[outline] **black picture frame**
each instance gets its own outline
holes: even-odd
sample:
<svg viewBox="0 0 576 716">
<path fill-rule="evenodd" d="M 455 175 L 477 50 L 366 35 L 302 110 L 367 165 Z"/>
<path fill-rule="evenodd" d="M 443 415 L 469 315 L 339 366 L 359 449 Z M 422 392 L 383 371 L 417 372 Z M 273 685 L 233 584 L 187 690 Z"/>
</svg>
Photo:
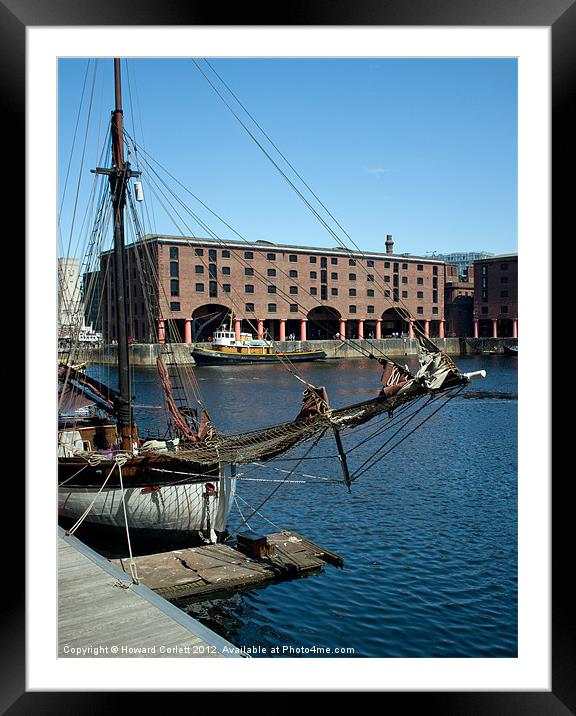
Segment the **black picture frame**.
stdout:
<svg viewBox="0 0 576 716">
<path fill-rule="evenodd" d="M 438 0 L 353 0 L 298 0 L 282 6 L 226 5 L 226 23 L 221 23 L 222 9 L 218 4 L 201 3 L 196 0 L 174 0 L 170 3 L 157 3 L 150 0 L 43 0 L 0 0 L 0 65 L 2 108 L 5 141 L 4 174 L 9 180 L 7 205 L 20 220 L 25 217 L 25 33 L 28 26 L 172 25 L 256 25 L 521 26 L 551 26 L 552 40 L 553 232 L 569 231 L 568 213 L 574 202 L 571 181 L 564 177 L 568 157 L 574 154 L 573 128 L 570 122 L 576 60 L 576 7 L 573 0 Z M 575 620 L 569 580 L 571 532 L 569 479 L 554 484 L 552 538 L 555 546 L 552 558 L 552 689 L 548 692 L 383 692 L 386 706 L 400 696 L 406 705 L 449 714 L 576 714 Z M 3 608 L 1 612 L 0 712 L 14 715 L 117 712 L 133 703 L 134 693 L 28 692 L 25 687 L 25 654 L 24 507 L 25 503 L 24 480 L 19 488 L 10 477 L 10 510 L 13 515 L 20 504 L 22 519 L 10 528 L 5 521 Z M 165 707 L 165 693 L 146 693 L 147 708 Z M 13 250 L 22 245 L 17 231 L 6 242 Z M 183 693 L 191 709 L 199 703 Z M 31 416 L 28 416 L 27 440 L 31 440 Z M 35 346 L 26 346 L 27 358 Z"/>
</svg>

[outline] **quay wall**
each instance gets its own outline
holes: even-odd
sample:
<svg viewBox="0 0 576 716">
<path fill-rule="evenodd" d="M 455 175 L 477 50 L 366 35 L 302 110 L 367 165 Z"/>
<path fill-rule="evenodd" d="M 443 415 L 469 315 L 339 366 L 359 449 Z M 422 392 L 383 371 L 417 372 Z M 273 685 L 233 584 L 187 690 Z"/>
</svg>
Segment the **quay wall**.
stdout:
<svg viewBox="0 0 576 716">
<path fill-rule="evenodd" d="M 275 342 L 280 351 L 321 349 L 326 353 L 328 359 L 351 359 L 365 357 L 368 352 L 381 352 L 392 357 L 417 354 L 417 343 L 415 339 L 389 338 L 380 340 L 355 340 L 344 342 L 333 340 L 293 341 Z M 434 343 L 448 355 L 463 355 L 489 351 L 502 353 L 505 345 L 517 345 L 517 339 L 509 338 L 447 338 L 443 339 L 433 338 Z M 132 364 L 138 366 L 154 366 L 163 346 L 156 344 L 131 344 L 130 349 L 130 359 Z M 101 347 L 87 346 L 77 360 L 106 365 L 117 363 L 117 346 L 106 346 Z M 174 362 L 180 365 L 195 364 L 191 354 L 194 345 L 209 347 L 210 343 L 187 344 L 183 343 L 171 344 Z"/>
</svg>

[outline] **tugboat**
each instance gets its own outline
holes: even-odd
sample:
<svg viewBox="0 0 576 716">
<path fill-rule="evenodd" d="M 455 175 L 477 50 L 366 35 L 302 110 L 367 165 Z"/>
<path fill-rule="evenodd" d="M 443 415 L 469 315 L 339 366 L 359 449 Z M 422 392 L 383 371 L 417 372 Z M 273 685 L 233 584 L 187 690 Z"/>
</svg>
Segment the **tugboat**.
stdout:
<svg viewBox="0 0 576 716">
<path fill-rule="evenodd" d="M 240 333 L 239 340 L 232 329 L 223 325 L 213 334 L 211 348 L 196 347 L 190 352 L 197 365 L 229 365 L 263 363 L 271 363 L 285 360 L 291 362 L 313 361 L 326 358 L 326 353 L 321 350 L 306 350 L 280 351 L 275 348 L 273 341 L 261 339 L 254 339 L 251 333 Z"/>
</svg>

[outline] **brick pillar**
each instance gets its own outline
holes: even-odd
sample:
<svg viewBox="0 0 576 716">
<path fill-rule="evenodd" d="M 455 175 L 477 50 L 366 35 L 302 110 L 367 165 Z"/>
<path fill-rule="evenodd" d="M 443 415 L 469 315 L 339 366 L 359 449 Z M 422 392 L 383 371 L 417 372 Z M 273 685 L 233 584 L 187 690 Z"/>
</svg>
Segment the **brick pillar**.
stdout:
<svg viewBox="0 0 576 716">
<path fill-rule="evenodd" d="M 513 319 L 513 332 L 512 336 L 513 338 L 517 338 L 518 336 L 518 319 Z"/>
<path fill-rule="evenodd" d="M 364 320 L 359 318 L 358 323 L 358 338 L 363 340 L 364 336 Z"/>
<path fill-rule="evenodd" d="M 161 345 L 165 343 L 165 323 L 164 319 L 158 319 L 158 341 Z"/>
<path fill-rule="evenodd" d="M 479 336 L 479 321 L 478 319 L 474 319 L 474 338 L 478 338 Z"/>
<path fill-rule="evenodd" d="M 424 323 L 424 333 L 426 337 L 429 337 L 429 326 L 430 322 L 429 320 L 425 320 Z"/>
<path fill-rule="evenodd" d="M 377 319 L 376 324 L 376 331 L 375 336 L 376 340 L 381 340 L 382 334 L 382 319 Z"/>
<path fill-rule="evenodd" d="M 492 319 L 492 337 L 497 339 L 498 335 L 498 323 L 497 319 Z"/>
<path fill-rule="evenodd" d="M 343 341 L 346 337 L 346 319 L 340 319 L 340 324 L 339 331 L 340 337 Z"/>
<path fill-rule="evenodd" d="M 259 339 L 262 339 L 264 335 L 264 324 L 263 320 L 259 319 L 257 325 L 257 334 Z"/>
<path fill-rule="evenodd" d="M 237 318 L 234 319 L 235 335 L 236 341 L 240 341 L 241 339 L 241 319 Z"/>
<path fill-rule="evenodd" d="M 307 334 L 306 329 L 307 319 L 301 319 L 300 340 L 302 341 L 306 341 L 307 339 Z"/>
<path fill-rule="evenodd" d="M 285 341 L 286 339 L 286 320 L 284 319 L 280 319 L 279 332 L 279 340 L 281 341 Z"/>
<path fill-rule="evenodd" d="M 189 345 L 192 341 L 191 324 L 191 319 L 185 319 L 184 332 L 184 342 Z"/>
<path fill-rule="evenodd" d="M 411 318 L 409 321 L 409 338 L 412 339 L 414 338 L 414 322 Z"/>
<path fill-rule="evenodd" d="M 443 339 L 445 336 L 445 320 L 440 320 L 439 325 L 439 338 Z"/>
</svg>

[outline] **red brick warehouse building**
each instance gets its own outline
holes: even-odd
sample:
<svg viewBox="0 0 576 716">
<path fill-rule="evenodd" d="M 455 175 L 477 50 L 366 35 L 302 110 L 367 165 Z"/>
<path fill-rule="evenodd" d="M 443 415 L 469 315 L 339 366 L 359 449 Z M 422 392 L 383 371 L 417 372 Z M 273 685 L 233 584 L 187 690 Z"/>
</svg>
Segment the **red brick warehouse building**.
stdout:
<svg viewBox="0 0 576 716">
<path fill-rule="evenodd" d="M 248 331 L 259 336 L 269 335 L 278 340 L 285 340 L 292 335 L 297 339 L 332 339 L 338 334 L 351 338 L 382 338 L 394 334 L 412 336 L 415 322 L 426 335 L 443 338 L 445 333 L 444 301 L 445 265 L 441 260 L 394 254 L 392 236 L 387 236 L 385 252 L 365 252 L 295 246 L 259 241 L 252 243 L 153 235 L 127 247 L 128 310 L 131 337 L 138 342 L 177 341 L 188 343 L 207 339 L 220 323 L 232 317 L 235 332 Z M 106 338 L 115 339 L 113 308 L 114 286 L 104 278 L 103 287 L 103 331 Z M 155 267 L 143 281 L 138 269 L 146 255 Z M 107 261 L 114 261 L 110 253 L 102 254 L 101 270 L 106 275 Z M 404 320 L 395 307 L 408 310 L 411 320 Z M 154 324 L 150 324 L 149 314 L 155 317 Z"/>
<path fill-rule="evenodd" d="M 518 337 L 518 254 L 506 254 L 475 261 L 474 266 L 474 337 Z"/>
</svg>

